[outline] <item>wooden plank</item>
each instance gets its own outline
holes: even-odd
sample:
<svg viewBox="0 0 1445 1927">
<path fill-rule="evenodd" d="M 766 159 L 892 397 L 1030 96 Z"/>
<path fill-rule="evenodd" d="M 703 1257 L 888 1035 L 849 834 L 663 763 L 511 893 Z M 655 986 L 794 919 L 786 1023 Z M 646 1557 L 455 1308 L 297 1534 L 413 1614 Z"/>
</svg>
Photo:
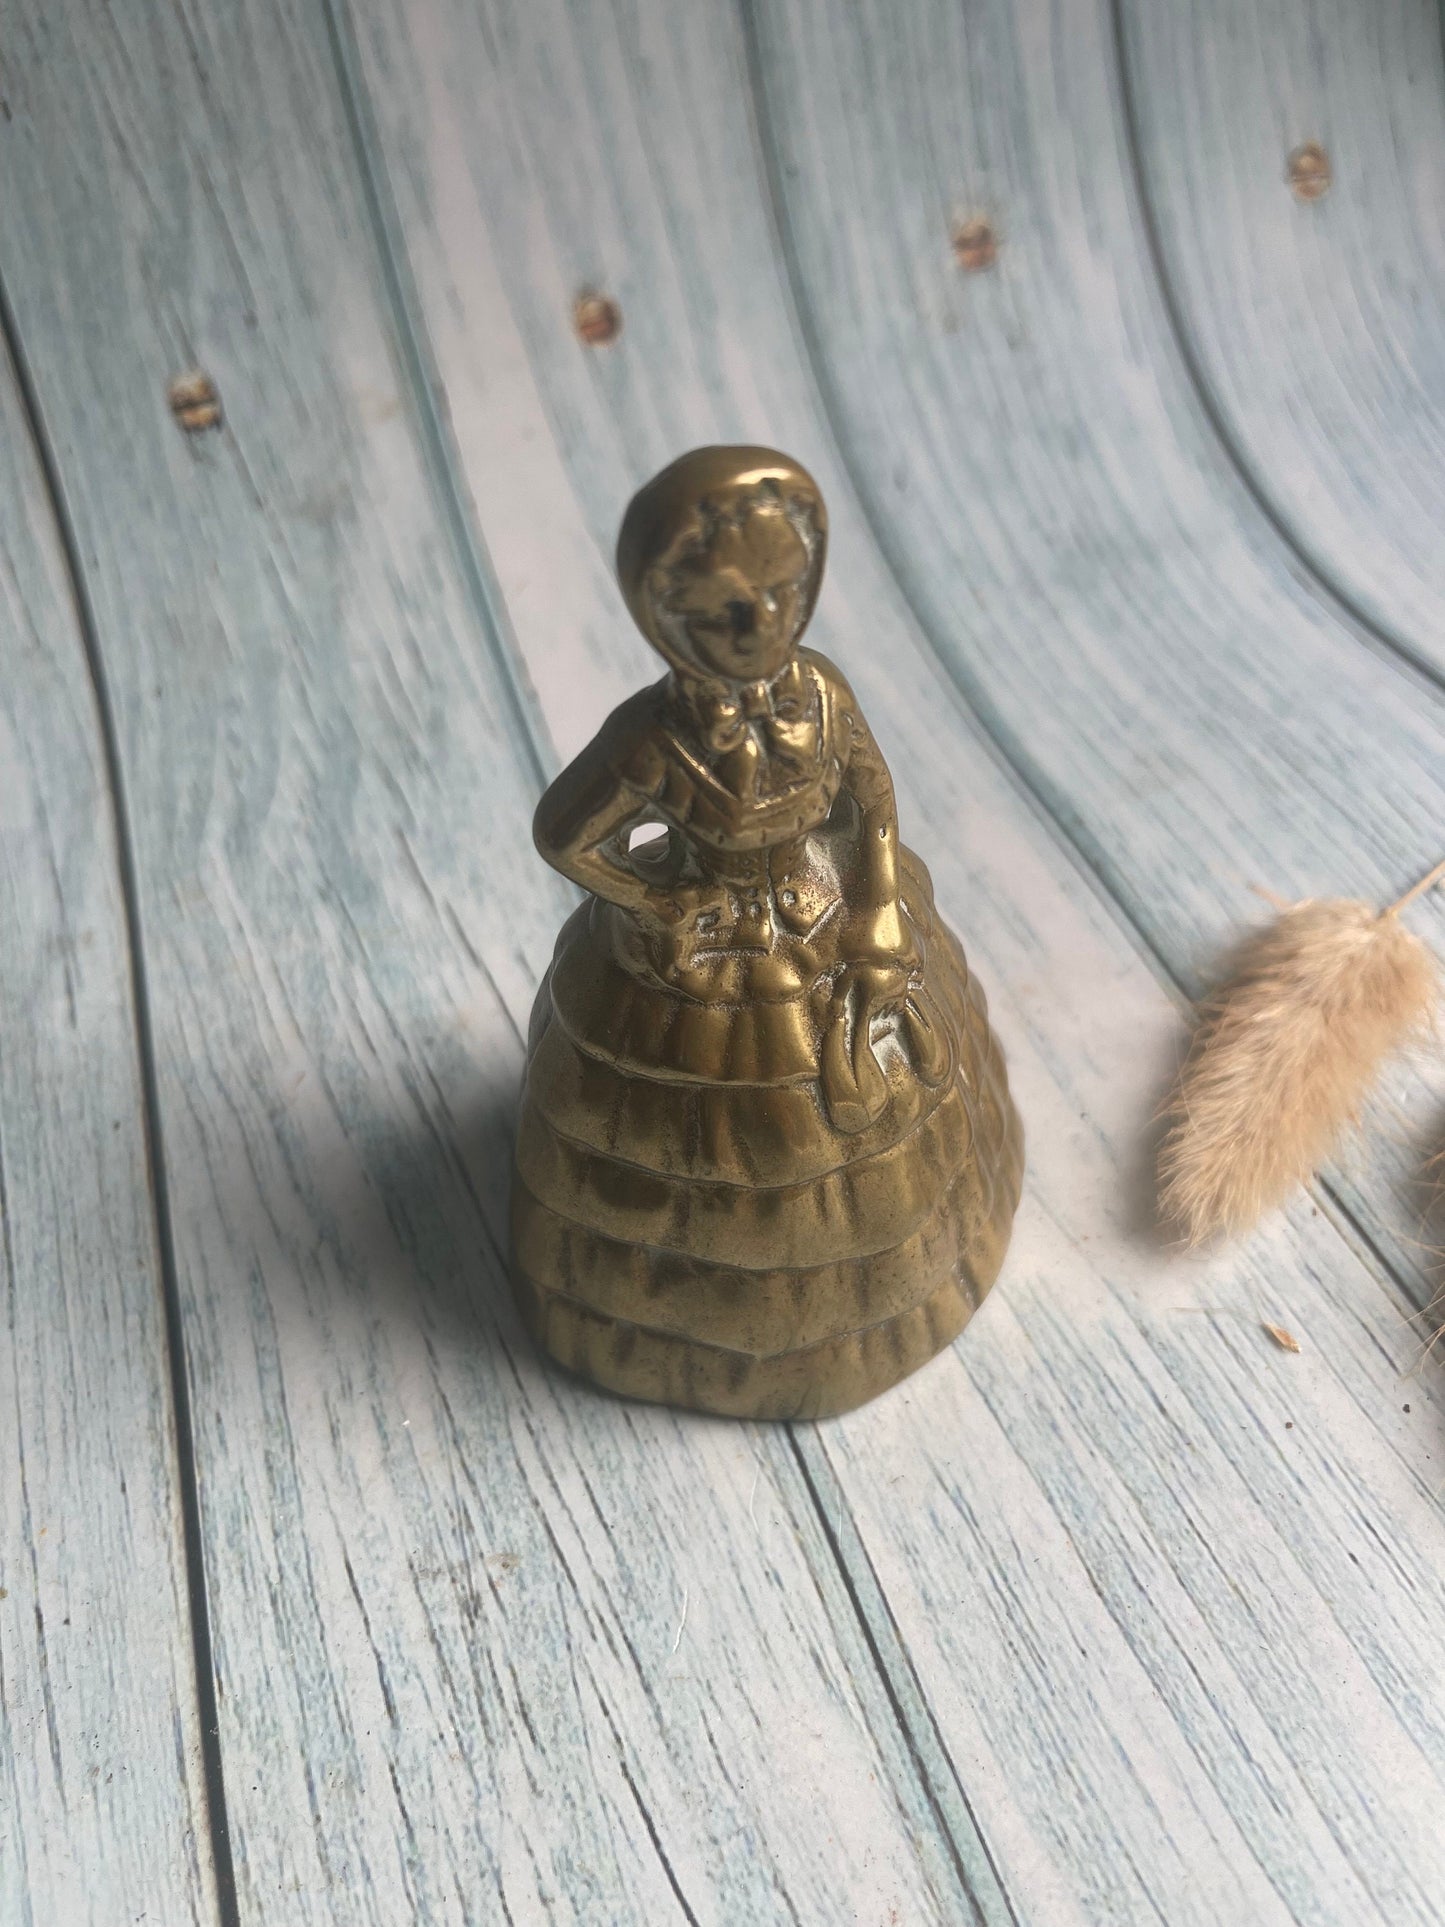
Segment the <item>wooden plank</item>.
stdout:
<svg viewBox="0 0 1445 1927">
<path fill-rule="evenodd" d="M 875 545 L 809 378 L 757 169 L 745 37 L 725 10 L 476 7 L 438 3 L 426 10 L 368 5 L 357 28 L 370 103 L 414 278 L 418 317 L 495 569 L 555 737 L 570 748 L 649 666 L 606 577 L 609 541 L 626 492 L 679 446 L 716 437 L 777 439 L 814 465 L 829 495 L 835 537 L 819 642 L 846 663 L 898 775 L 903 813 L 988 985 L 1031 1132 L 1031 1187 L 1005 1280 L 952 1355 L 873 1408 L 796 1438 L 928 1771 L 960 1830 L 976 1829 L 1018 1921 L 1428 1920 L 1445 1860 L 1434 1816 L 1445 1759 L 1439 1707 L 1438 1396 L 1432 1382 L 1400 1383 L 1416 1351 L 1394 1284 L 1342 1226 L 1308 1202 L 1231 1255 L 1170 1262 L 1145 1229 L 1147 1122 L 1180 1039 L 1179 1017 L 1127 928 L 1065 854 L 945 679 Z M 1141 784 L 1128 813 L 1093 772 L 1113 811 L 1115 873 L 1150 851 L 1172 878 L 1174 943 L 1220 932 L 1254 849 L 1298 873 L 1309 859 L 1265 813 L 1216 812 L 1226 838 L 1213 883 L 1155 789 Z M 1285 648 L 1298 649 L 1321 615 L 1247 523 L 1219 463 L 1169 442 L 1157 414 L 1120 447 L 1096 445 L 1103 474 L 1154 458 L 1211 516 L 1206 529 Z M 1121 725 L 1148 692 L 1135 659 L 1108 675 L 1105 639 L 1120 607 L 1086 599 L 1100 566 L 1073 554 L 1098 686 L 1052 662 L 1083 732 L 1111 704 Z M 1156 644 L 1176 678 L 1216 635 L 1208 606 L 1169 590 L 1177 540 L 1134 592 L 1166 600 Z M 990 597 L 989 660 L 1015 676 L 1034 659 L 1027 555 L 1009 565 L 1020 607 Z M 587 350 L 570 333 L 571 301 L 590 282 L 619 301 L 624 330 L 610 348 Z M 842 187 L 816 248 L 844 256 L 883 225 L 876 200 L 861 221 Z M 879 62 L 917 52 L 918 9 L 870 24 Z M 877 159 L 863 124 L 879 84 L 873 73 L 845 93 L 858 126 L 858 172 Z M 793 125 L 821 140 L 819 90 L 788 74 Z M 990 564 L 1007 555 L 1027 503 L 1016 496 L 998 515 Z M 1293 1325 L 1305 1349 L 1289 1360 L 1258 1329 L 1264 1317 Z M 912 362 L 866 367 L 896 405 Z M 1385 819 L 1372 817 L 1347 845 L 1368 867 Z M 1149 396 L 1169 377 L 1141 361 L 1126 391 Z M 919 139 L 919 118 L 885 99 L 902 145 Z M 829 122 L 829 155 L 855 191 L 839 124 Z M 841 9 L 815 32 L 855 46 Z M 1151 554 L 1147 527 L 1131 537 L 1136 577 Z M 831 318 L 845 332 L 864 320 L 842 299 Z M 1351 652 L 1327 629 L 1337 673 Z"/>
<path fill-rule="evenodd" d="M 901 32 L 893 9 L 801 0 L 756 14 L 757 70 L 789 255 L 812 355 L 852 477 L 930 642 L 998 742 L 1179 986 L 1196 996 L 1227 943 L 1261 911 L 1253 890 L 1389 900 L 1438 859 L 1445 812 L 1445 702 L 1438 687 L 1345 616 L 1260 513 L 1209 423 L 1177 352 L 1138 215 L 1107 8 L 1074 0 L 1062 11 L 998 0 L 969 11 L 918 0 Z M 1421 1306 L 1437 1288 L 1422 1247 L 1419 1169 L 1438 1132 L 1445 1079 L 1437 1056 L 1426 1075 L 1394 1079 L 1380 1129 L 1331 1181 Z M 948 246 L 951 223 L 982 212 L 1003 236 L 994 268 L 965 274 Z M 1445 900 L 1420 909 L 1418 928 L 1445 943 Z"/>
<path fill-rule="evenodd" d="M 944 1834 L 786 1434 L 642 1412 L 557 1381 L 524 1345 L 501 1278 L 509 1142 L 527 1008 L 569 896 L 532 856 L 527 824 L 538 780 L 480 555 L 457 524 L 393 323 L 321 9 L 228 3 L 145 13 L 34 5 L 12 27 L 14 147 L 0 251 L 63 468 L 116 698 L 151 959 L 157 1065 L 195 1420 L 229 1816 L 242 1918 L 298 1922 L 867 1919 L 999 1918 L 965 1852 Z M 198 361 L 218 384 L 225 427 L 188 439 L 165 410 L 167 381 Z"/>
<path fill-rule="evenodd" d="M 11 364 L 0 350 L 0 1035 L 0 1709 L 0 1920 L 23 1927 L 150 1920 L 199 1923 L 213 1918 L 214 1888 L 192 1646 L 161 1275 L 151 1197 L 126 924 L 102 731 L 50 502 Z"/>
<path fill-rule="evenodd" d="M 1255 6 L 1220 0 L 1201 5 L 1127 3 L 1120 13 L 1146 196 L 1185 337 L 1215 407 L 1252 480 L 1304 555 L 1391 642 L 1438 673 L 1445 668 L 1445 462 L 1445 344 L 1438 321 L 1445 292 L 1445 73 L 1440 8 L 1431 0 Z M 1288 157 L 1306 141 L 1325 148 L 1333 181 L 1323 198 L 1300 202 L 1287 185 Z"/>
</svg>

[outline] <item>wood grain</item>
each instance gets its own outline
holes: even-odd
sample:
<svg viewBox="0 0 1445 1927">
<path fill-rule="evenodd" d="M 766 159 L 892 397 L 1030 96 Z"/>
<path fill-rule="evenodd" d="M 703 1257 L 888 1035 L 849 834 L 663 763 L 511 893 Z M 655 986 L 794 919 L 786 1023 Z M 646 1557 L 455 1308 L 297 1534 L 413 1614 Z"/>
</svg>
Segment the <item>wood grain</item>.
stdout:
<svg viewBox="0 0 1445 1927">
<path fill-rule="evenodd" d="M 1433 1921 L 1445 1865 L 1439 1393 L 1406 1315 L 1429 1287 L 1396 1171 L 1430 1111 L 1410 1084 L 1394 1145 L 1225 1256 L 1178 1260 L 1148 1230 L 1148 1122 L 1182 1039 L 1180 1000 L 1249 903 L 1247 885 L 1392 891 L 1437 853 L 1439 702 L 1282 542 L 1189 383 L 1142 225 L 1110 16 L 1098 5 L 615 7 L 191 2 L 151 20 L 65 1 L 14 23 L 0 257 L 71 512 L 112 690 L 131 808 L 197 1442 L 229 1811 L 243 1920 L 1316 1922 Z M 722 1427 L 612 1403 L 547 1373 L 522 1342 L 497 1263 L 521 1022 L 566 899 L 531 856 L 525 827 L 539 775 L 652 667 L 610 583 L 610 542 L 626 495 L 683 445 L 719 437 L 777 439 L 813 466 L 830 498 L 835 554 L 816 639 L 846 666 L 897 773 L 902 816 L 987 987 L 1031 1137 L 1031 1186 L 1005 1278 L 960 1345 L 894 1396 L 825 1429 Z M 166 382 L 197 363 L 217 381 L 226 427 L 188 440 L 165 411 Z M 962 277 L 948 234 L 981 210 L 1003 237 L 993 268 Z M 589 347 L 572 325 L 586 289 L 618 302 L 621 334 Z"/>
<path fill-rule="evenodd" d="M 1171 981 L 1197 996 L 1234 934 L 1261 913 L 1253 890 L 1390 900 L 1436 859 L 1445 807 L 1445 704 L 1438 689 L 1344 615 L 1331 591 L 1305 575 L 1242 483 L 1187 379 L 1153 273 L 1134 190 L 1108 15 L 1091 0 L 1072 0 L 1057 19 L 1039 6 L 914 7 L 907 35 L 886 33 L 881 12 L 805 3 L 757 13 L 756 61 L 788 255 L 811 352 L 852 475 L 931 644 L 997 741 L 1158 958 Z M 1331 1178 L 1337 1192 L 1419 1305 L 1434 1294 L 1433 1260 L 1423 1262 L 1419 1168 L 1437 1130 L 1445 1083 L 1435 1060 L 1428 1077 L 1398 1078 L 1366 1149 Z M 964 276 L 943 242 L 950 216 L 982 205 L 1006 235 L 994 270 Z M 1445 938 L 1445 906 L 1437 896 L 1418 913 L 1421 931 Z"/>
<path fill-rule="evenodd" d="M 1439 675 L 1444 668 L 1445 548 L 1439 533 L 1445 514 L 1445 344 L 1439 320 L 1445 284 L 1445 78 L 1440 9 L 1430 0 L 1255 6 L 1223 0 L 1198 5 L 1122 3 L 1121 22 L 1145 191 L 1187 345 L 1246 473 L 1299 550 L 1386 640 Z M 1325 197 L 1301 204 L 1286 186 L 1287 157 L 1307 140 L 1325 147 L 1333 179 Z"/>
<path fill-rule="evenodd" d="M 947 383 L 932 387 L 914 299 L 935 266 L 887 251 L 924 221 L 884 164 L 921 147 L 919 98 L 883 86 L 891 62 L 918 88 L 937 62 L 931 9 L 871 22 L 871 68 L 834 85 L 833 64 L 859 48 L 850 10 L 760 10 L 761 69 L 785 96 L 784 192 L 835 195 L 807 212 L 818 274 L 869 248 L 888 260 L 855 286 L 800 280 L 804 328 L 796 328 L 755 149 L 746 39 L 733 19 L 634 7 L 601 16 L 437 5 L 425 19 L 369 6 L 357 34 L 421 330 L 446 392 L 459 460 L 555 739 L 571 748 L 648 665 L 606 581 L 606 549 L 621 502 L 649 469 L 692 440 L 763 435 L 797 451 L 824 480 L 835 530 L 819 643 L 846 664 L 898 774 L 901 800 L 998 1012 L 1031 1130 L 1031 1196 L 1004 1284 L 951 1357 L 890 1398 L 797 1444 L 945 1812 L 986 1850 L 1019 1920 L 1428 1919 L 1442 1856 L 1434 1819 L 1445 1752 L 1434 1715 L 1439 1409 L 1429 1385 L 1400 1384 L 1417 1351 L 1393 1285 L 1349 1226 L 1309 1203 L 1228 1258 L 1169 1261 L 1141 1225 L 1147 1123 L 1181 1032 L 1137 944 L 1000 765 L 909 613 L 930 596 L 981 679 L 1028 678 L 1031 732 L 1078 769 L 1077 792 L 1025 765 L 1076 845 L 1094 822 L 1103 871 L 1186 975 L 1235 916 L 1255 863 L 1296 882 L 1334 848 L 1363 870 L 1420 861 L 1439 765 L 1403 687 L 1297 577 L 1205 432 L 1137 263 L 1134 311 L 1108 333 L 1109 272 L 1097 226 L 1111 212 L 1131 247 L 1125 177 L 1106 179 L 1097 208 L 1062 155 L 1024 154 L 1041 197 L 1066 187 L 1082 233 L 1062 248 L 1094 299 L 1094 335 L 1067 346 L 1080 302 L 1015 373 L 995 315 L 967 343 L 987 363 L 964 413 Z M 1346 821 L 1341 783 L 1309 741 L 1344 686 L 1400 788 Z M 875 352 L 819 403 L 804 349 L 872 330 Z M 870 497 L 890 575 L 849 483 L 855 475 L 907 495 L 924 526 L 909 547 Z M 589 284 L 618 301 L 624 331 L 603 351 L 571 337 L 572 296 Z M 911 468 L 960 448 L 981 465 L 971 498 L 951 484 L 920 509 Z M 1155 722 L 1153 677 L 1191 694 L 1146 780 L 1139 759 Z M 1288 742 L 1290 810 L 1266 767 L 1287 689 L 1308 720 Z M 866 413 L 874 443 L 845 468 L 831 437 Z M 1089 55 L 1097 90 L 1107 39 L 1061 35 L 1070 73 Z M 994 114 L 1066 139 L 1066 116 L 1019 113 L 1017 95 Z M 1285 1362 L 1258 1326 L 1283 1317 L 1308 1350 Z M 949 274 L 948 203 L 935 193 L 929 241 Z M 1104 417 L 1081 441 L 1077 383 Z M 1049 52 L 1043 18 L 1024 15 L 1033 55 Z M 1062 531 L 1070 538 L 1043 588 L 1034 579 Z M 807 29 L 807 57 L 772 44 Z M 960 79 L 945 63 L 930 107 Z M 1000 738 L 1000 699 L 979 708 Z M 1193 690 L 1205 663 L 1213 713 Z M 1051 431 L 1035 389 L 1065 418 Z"/>
<path fill-rule="evenodd" d="M 127 932 L 101 727 L 56 525 L 11 362 L 0 353 L 0 1153 L 0 1919 L 17 1927 L 111 1927 L 118 1921 L 210 1922 L 214 1901 L 159 1257 L 151 1203 Z"/>
<path fill-rule="evenodd" d="M 787 1436 L 640 1412 L 557 1381 L 522 1343 L 498 1261 L 524 1017 L 568 899 L 532 856 L 527 824 L 538 783 L 477 548 L 463 554 L 431 423 L 409 379 L 323 17 L 314 8 L 261 5 L 130 15 L 32 8 L 15 27 L 13 191 L 0 211 L 0 252 L 66 481 L 112 684 L 132 811 L 195 1423 L 230 1825 L 242 1919 L 257 1921 L 729 1920 L 968 1917 L 970 1869 L 939 1823 Z M 198 363 L 218 388 L 225 428 L 188 439 L 166 412 L 167 382 Z"/>
</svg>

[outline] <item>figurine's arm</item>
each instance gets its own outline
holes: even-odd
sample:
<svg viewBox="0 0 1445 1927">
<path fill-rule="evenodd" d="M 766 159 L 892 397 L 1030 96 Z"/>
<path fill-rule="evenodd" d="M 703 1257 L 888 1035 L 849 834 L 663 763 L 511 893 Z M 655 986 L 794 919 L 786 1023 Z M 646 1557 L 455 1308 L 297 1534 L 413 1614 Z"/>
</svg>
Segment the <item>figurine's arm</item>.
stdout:
<svg viewBox="0 0 1445 1927">
<path fill-rule="evenodd" d="M 830 661 L 810 651 L 813 666 L 822 673 L 833 713 L 834 738 L 844 767 L 843 786 L 857 802 L 861 821 L 859 851 L 862 889 L 861 900 L 851 907 L 849 950 L 861 957 L 903 961 L 912 957 L 912 941 L 904 926 L 899 897 L 898 823 L 894 790 L 890 774 L 848 682 Z"/>
<path fill-rule="evenodd" d="M 642 699 L 637 697 L 610 716 L 596 738 L 555 779 L 539 803 L 532 828 L 536 847 L 550 865 L 586 890 L 634 913 L 668 920 L 667 894 L 643 878 L 627 855 L 626 833 L 649 814 L 666 772 L 639 710 Z"/>
</svg>

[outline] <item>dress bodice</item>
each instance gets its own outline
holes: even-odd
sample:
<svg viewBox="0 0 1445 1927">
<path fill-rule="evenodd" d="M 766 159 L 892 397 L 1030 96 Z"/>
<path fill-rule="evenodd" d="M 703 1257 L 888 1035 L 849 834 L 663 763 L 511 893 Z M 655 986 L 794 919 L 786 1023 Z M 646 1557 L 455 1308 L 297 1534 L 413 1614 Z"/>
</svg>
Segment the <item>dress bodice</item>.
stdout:
<svg viewBox="0 0 1445 1927">
<path fill-rule="evenodd" d="M 618 909 L 612 919 L 618 956 L 705 1000 L 755 994 L 769 1000 L 794 994 L 822 966 L 811 938 L 841 903 L 850 866 L 847 847 L 857 839 L 857 811 L 845 789 L 846 742 L 841 740 L 833 692 L 812 660 L 794 662 L 784 688 L 730 693 L 721 715 L 710 713 L 705 695 L 660 706 L 652 727 L 650 753 L 656 772 L 643 814 L 659 818 L 669 833 L 650 863 L 684 913 L 664 935 Z"/>
<path fill-rule="evenodd" d="M 704 873 L 714 870 L 709 854 L 765 850 L 819 828 L 829 817 L 843 779 L 831 695 L 819 671 L 801 659 L 773 683 L 712 695 L 706 685 L 659 723 L 658 740 L 665 769 L 656 800 L 659 814 L 694 850 Z"/>
</svg>

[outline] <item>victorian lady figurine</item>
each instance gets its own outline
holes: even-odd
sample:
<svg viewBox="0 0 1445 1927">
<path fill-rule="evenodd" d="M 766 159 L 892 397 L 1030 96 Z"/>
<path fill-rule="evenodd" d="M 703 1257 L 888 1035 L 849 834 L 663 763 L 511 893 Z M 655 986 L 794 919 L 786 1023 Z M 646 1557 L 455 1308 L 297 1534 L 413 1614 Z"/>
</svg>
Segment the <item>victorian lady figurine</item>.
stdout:
<svg viewBox="0 0 1445 1927">
<path fill-rule="evenodd" d="M 892 781 L 846 680 L 827 659 L 798 645 L 821 585 L 827 518 L 815 483 L 796 462 L 763 447 L 709 447 L 680 458 L 633 498 L 618 541 L 618 576 L 632 616 L 668 666 L 663 679 L 624 702 L 541 800 L 534 835 L 546 861 L 591 893 L 564 927 L 534 1010 L 513 1197 L 513 1265 L 518 1301 L 535 1336 L 562 1363 L 617 1392 L 718 1413 L 775 1418 L 835 1414 L 882 1392 L 953 1340 L 995 1278 L 1006 1247 L 1022 1174 L 1022 1137 L 982 994 L 935 909 L 927 870 L 899 841 Z"/>
</svg>

